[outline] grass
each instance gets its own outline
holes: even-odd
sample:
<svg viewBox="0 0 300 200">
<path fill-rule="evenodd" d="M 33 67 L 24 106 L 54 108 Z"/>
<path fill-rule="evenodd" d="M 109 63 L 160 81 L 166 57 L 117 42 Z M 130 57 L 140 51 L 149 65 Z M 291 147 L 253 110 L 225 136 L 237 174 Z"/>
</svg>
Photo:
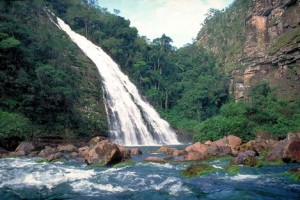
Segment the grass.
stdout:
<svg viewBox="0 0 300 200">
<path fill-rule="evenodd" d="M 237 165 L 235 165 L 231 163 L 230 162 L 225 171 L 229 174 L 231 175 L 235 175 L 239 173 L 240 171 L 240 167 Z"/>
</svg>

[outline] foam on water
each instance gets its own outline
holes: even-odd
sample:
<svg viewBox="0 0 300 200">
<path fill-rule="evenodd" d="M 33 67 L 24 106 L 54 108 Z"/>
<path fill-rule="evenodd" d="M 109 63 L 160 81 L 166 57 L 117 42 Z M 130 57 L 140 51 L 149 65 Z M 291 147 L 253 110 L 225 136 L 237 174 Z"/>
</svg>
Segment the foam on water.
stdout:
<svg viewBox="0 0 300 200">
<path fill-rule="evenodd" d="M 231 180 L 240 181 L 250 179 L 256 179 L 260 177 L 259 175 L 249 175 L 239 174 L 237 175 L 236 175 L 232 177 L 230 177 Z"/>
<path fill-rule="evenodd" d="M 104 184 L 94 183 L 87 180 L 79 180 L 81 181 L 74 182 L 70 184 L 73 190 L 77 192 L 83 192 L 92 194 L 96 192 L 93 190 L 98 190 L 103 191 L 115 193 L 116 192 L 133 191 L 135 190 L 123 188 L 122 187 L 110 184 Z"/>
</svg>

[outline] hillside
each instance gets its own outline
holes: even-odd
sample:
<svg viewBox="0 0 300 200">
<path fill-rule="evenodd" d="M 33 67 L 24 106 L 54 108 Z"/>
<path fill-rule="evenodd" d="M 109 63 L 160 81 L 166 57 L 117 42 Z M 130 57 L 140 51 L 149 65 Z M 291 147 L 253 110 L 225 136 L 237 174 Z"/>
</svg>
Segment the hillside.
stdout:
<svg viewBox="0 0 300 200">
<path fill-rule="evenodd" d="M 230 87 L 229 91 L 234 95 L 235 99 L 247 98 L 247 94 L 252 87 L 263 80 L 269 82 L 272 87 L 276 89 L 279 96 L 292 101 L 299 99 L 300 83 L 300 59 L 299 55 L 300 21 L 299 15 L 300 9 L 300 2 L 295 0 L 257 1 L 259 0 L 240 0 L 233 3 L 230 7 L 225 10 L 221 11 L 212 10 L 211 15 L 206 20 L 203 27 L 199 33 L 197 44 L 202 45 L 214 52 L 221 66 L 230 77 Z"/>
<path fill-rule="evenodd" d="M 1 120 L 0 131 L 0 145 L 9 146 L 12 141 L 40 136 L 81 137 L 90 137 L 94 135 L 107 135 L 108 128 L 106 115 L 102 97 L 101 80 L 96 68 L 67 37 L 51 23 L 44 10 L 46 3 L 45 1 L 1 1 L 0 6 L 0 58 L 1 67 L 0 74 L 0 116 Z"/>
</svg>

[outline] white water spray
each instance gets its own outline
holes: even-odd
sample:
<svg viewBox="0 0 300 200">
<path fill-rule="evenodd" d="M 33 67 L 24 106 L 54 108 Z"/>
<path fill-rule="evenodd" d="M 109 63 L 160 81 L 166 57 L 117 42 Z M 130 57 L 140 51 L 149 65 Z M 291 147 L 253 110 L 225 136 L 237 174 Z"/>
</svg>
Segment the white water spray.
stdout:
<svg viewBox="0 0 300 200">
<path fill-rule="evenodd" d="M 115 142 L 127 145 L 148 145 L 171 144 L 179 144 L 175 133 L 166 121 L 160 118 L 159 114 L 155 111 L 153 107 L 146 102 L 140 95 L 135 85 L 131 82 L 127 76 L 123 74 L 117 64 L 99 47 L 95 45 L 84 37 L 76 33 L 66 24 L 59 18 L 57 18 L 58 26 L 69 35 L 73 42 L 77 44 L 82 51 L 95 63 L 101 76 L 102 76 L 105 94 L 104 98 L 106 106 L 106 111 L 108 115 L 111 137 Z"/>
</svg>

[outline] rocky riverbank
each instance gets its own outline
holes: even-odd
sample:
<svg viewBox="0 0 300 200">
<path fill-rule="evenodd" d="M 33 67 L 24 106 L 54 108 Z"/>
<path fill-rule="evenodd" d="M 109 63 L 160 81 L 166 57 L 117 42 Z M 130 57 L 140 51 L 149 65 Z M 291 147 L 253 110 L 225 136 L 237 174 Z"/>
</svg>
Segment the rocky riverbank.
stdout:
<svg viewBox="0 0 300 200">
<path fill-rule="evenodd" d="M 166 146 L 162 146 L 153 153 L 166 155 L 164 157 L 158 156 L 150 156 L 144 159 L 145 162 L 155 162 L 159 163 L 176 162 L 199 162 L 214 158 L 218 158 L 224 156 L 232 156 L 230 164 L 236 165 L 259 166 L 266 162 L 268 163 L 273 162 L 281 163 L 296 162 L 300 162 L 300 133 L 289 133 L 285 139 L 281 140 L 275 140 L 272 136 L 265 134 L 258 135 L 254 140 L 243 143 L 242 139 L 234 135 L 230 135 L 216 141 L 207 141 L 203 144 L 199 142 L 187 146 L 183 149 L 177 149 L 173 147 Z M 102 137 L 96 137 L 85 143 L 67 144 L 50 144 L 46 145 L 41 149 L 39 144 L 35 146 L 30 142 L 21 142 L 14 152 L 10 152 L 0 148 L 0 157 L 19 157 L 23 156 L 34 157 L 40 157 L 40 162 L 51 162 L 66 159 L 75 159 L 87 163 L 88 165 L 103 166 L 111 166 L 130 159 L 132 155 L 142 154 L 141 150 L 137 148 L 128 148 L 110 141 L 106 138 Z"/>
</svg>

